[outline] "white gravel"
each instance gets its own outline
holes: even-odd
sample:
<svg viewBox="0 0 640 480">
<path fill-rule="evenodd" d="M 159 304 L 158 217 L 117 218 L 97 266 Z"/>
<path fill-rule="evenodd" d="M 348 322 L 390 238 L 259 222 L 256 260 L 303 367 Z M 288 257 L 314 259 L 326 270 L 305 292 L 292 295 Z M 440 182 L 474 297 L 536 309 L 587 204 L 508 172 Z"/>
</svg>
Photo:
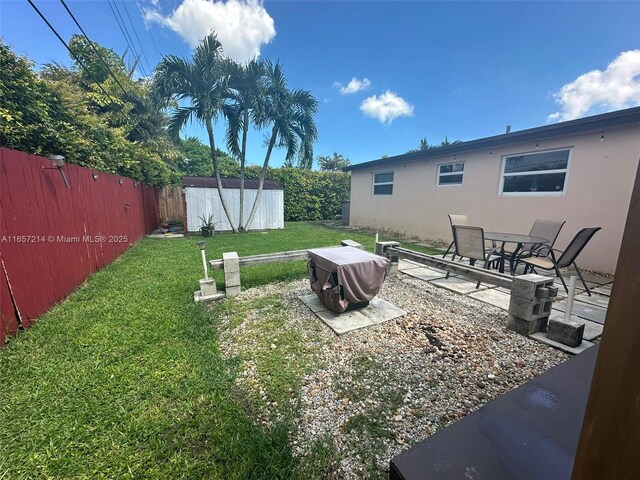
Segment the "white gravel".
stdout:
<svg viewBox="0 0 640 480">
<path fill-rule="evenodd" d="M 320 345 L 313 356 L 318 369 L 303 379 L 303 387 L 292 401 L 297 409 L 297 427 L 291 440 L 296 455 L 306 457 L 317 438 L 331 438 L 339 455 L 332 478 L 356 479 L 386 475 L 391 458 L 472 411 L 566 359 L 566 354 L 506 330 L 507 312 L 478 301 L 433 286 L 423 281 L 400 274 L 387 279 L 379 296 L 408 312 L 405 317 L 338 337 L 297 298 L 311 291 L 306 280 L 270 285 L 245 291 L 237 298 L 250 300 L 280 292 L 285 307 L 287 328 L 315 332 L 310 337 Z M 252 347 L 234 344 L 234 334 L 221 334 L 222 350 L 225 354 Z M 261 391 L 248 363 L 238 382 Z M 279 417 L 276 406 L 266 405 L 276 410 L 260 415 L 261 419 Z M 236 328 L 251 328 L 246 323 Z"/>
</svg>

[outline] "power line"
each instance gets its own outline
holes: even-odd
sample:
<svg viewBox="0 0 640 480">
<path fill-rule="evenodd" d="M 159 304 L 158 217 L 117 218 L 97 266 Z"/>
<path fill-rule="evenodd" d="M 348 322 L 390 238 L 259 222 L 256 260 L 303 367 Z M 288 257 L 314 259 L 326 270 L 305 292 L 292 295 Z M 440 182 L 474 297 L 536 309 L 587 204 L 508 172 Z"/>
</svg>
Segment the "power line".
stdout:
<svg viewBox="0 0 640 480">
<path fill-rule="evenodd" d="M 140 47 L 142 54 L 143 57 L 146 63 L 147 67 L 150 72 L 154 71 L 153 70 L 150 66 L 145 52 L 141 42 L 137 33 L 137 31 L 133 23 L 130 15 L 126 6 L 126 3 L 122 2 L 123 3 L 123 7 L 133 30 L 136 38 Z"/>
<path fill-rule="evenodd" d="M 111 0 L 107 0 L 107 2 L 117 23 L 124 38 L 129 48 L 133 53 L 136 58 L 136 63 L 139 63 L 140 57 L 133 45 L 131 41 L 123 21 L 116 4 Z M 140 63 L 141 70 L 144 70 L 144 66 Z M 143 74 L 147 75 L 144 71 Z"/>
<path fill-rule="evenodd" d="M 51 30 L 60 41 L 66 48 L 73 57 L 88 74 L 97 86 L 112 103 L 116 104 L 115 100 L 105 91 L 97 80 L 91 72 L 71 49 L 68 45 L 51 24 L 35 5 L 32 0 L 27 0 L 28 2 L 36 12 Z"/>
<path fill-rule="evenodd" d="M 159 52 L 153 36 L 150 28 L 149 28 L 147 29 L 146 29 L 150 37 L 155 51 L 157 55 L 159 60 L 162 60 L 162 56 Z M 137 0 L 137 4 L 139 9 L 142 10 L 142 8 L 141 4 L 139 0 Z"/>
<path fill-rule="evenodd" d="M 111 76 L 115 81 L 125 95 L 126 98 L 130 98 L 131 96 L 125 89 L 117 78 L 114 74 L 109 66 L 102 56 L 96 48 L 94 44 L 89 38 L 80 24 L 67 5 L 64 0 L 59 0 L 62 4 L 77 26 L 80 30 L 94 52 L 108 71 Z"/>
</svg>

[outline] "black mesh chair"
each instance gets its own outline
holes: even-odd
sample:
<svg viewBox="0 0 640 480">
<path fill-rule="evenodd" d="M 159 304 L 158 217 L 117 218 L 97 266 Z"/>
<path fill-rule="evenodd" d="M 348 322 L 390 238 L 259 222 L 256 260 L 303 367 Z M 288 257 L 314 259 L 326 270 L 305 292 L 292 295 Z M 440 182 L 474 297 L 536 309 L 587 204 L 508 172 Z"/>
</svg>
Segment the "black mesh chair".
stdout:
<svg viewBox="0 0 640 480">
<path fill-rule="evenodd" d="M 529 270 L 535 273 L 537 268 L 545 270 L 555 270 L 556 275 L 559 277 L 566 291 L 568 292 L 568 288 L 561 274 L 560 269 L 573 265 L 589 296 L 591 296 L 591 293 L 583 278 L 581 273 L 576 264 L 575 260 L 593 236 L 602 227 L 593 227 L 591 228 L 585 228 L 579 231 L 563 252 L 549 248 L 548 255 L 544 256 L 534 256 L 520 259 L 525 265 L 524 274 L 528 273 Z M 556 258 L 556 253 L 561 254 Z"/>
<path fill-rule="evenodd" d="M 452 235 L 453 233 L 453 225 L 469 225 L 468 219 L 466 215 L 454 214 L 450 214 L 448 215 L 452 229 Z M 444 259 L 454 245 L 454 241 L 453 240 L 442 257 Z M 452 260 L 455 260 L 456 253 L 454 252 L 452 255 Z"/>
<path fill-rule="evenodd" d="M 498 250 L 494 249 L 487 250 L 485 247 L 484 230 L 480 227 L 459 225 L 452 225 L 455 250 L 454 255 L 469 258 L 471 266 L 478 260 L 483 261 L 483 268 L 488 268 L 491 263 L 500 261 L 501 256 L 493 254 Z M 481 282 L 479 280 L 475 288 L 479 288 Z M 449 278 L 449 272 L 447 272 L 446 278 Z"/>
</svg>

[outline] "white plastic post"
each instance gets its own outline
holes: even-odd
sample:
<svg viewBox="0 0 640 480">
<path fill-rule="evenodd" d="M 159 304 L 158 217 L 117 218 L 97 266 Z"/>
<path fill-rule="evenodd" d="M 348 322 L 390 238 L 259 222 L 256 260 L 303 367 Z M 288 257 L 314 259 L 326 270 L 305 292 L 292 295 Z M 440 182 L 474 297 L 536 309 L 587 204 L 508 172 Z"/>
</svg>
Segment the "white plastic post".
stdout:
<svg viewBox="0 0 640 480">
<path fill-rule="evenodd" d="M 375 238 L 375 243 L 378 243 L 379 238 L 378 233 L 376 233 Z"/>
<path fill-rule="evenodd" d="M 201 250 L 201 254 L 204 271 L 204 278 L 205 280 L 209 280 L 208 273 L 208 269 L 207 265 L 205 251 L 203 250 L 205 249 Z"/>
<path fill-rule="evenodd" d="M 570 279 L 568 295 L 566 303 L 565 315 L 564 318 L 565 322 L 571 321 L 572 310 L 577 280 L 577 276 L 571 276 Z"/>
</svg>

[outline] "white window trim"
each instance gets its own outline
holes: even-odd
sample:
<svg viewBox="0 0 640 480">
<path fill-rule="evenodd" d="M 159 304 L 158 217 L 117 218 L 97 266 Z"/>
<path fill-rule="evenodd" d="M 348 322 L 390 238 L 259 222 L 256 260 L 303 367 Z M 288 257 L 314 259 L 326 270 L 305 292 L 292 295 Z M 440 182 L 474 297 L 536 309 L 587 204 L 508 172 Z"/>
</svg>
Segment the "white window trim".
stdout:
<svg viewBox="0 0 640 480">
<path fill-rule="evenodd" d="M 382 171 L 372 172 L 372 191 L 371 189 L 372 196 L 379 197 L 389 197 L 393 196 L 393 187 L 391 194 L 375 194 L 375 186 L 380 185 L 394 185 L 395 179 L 395 175 L 394 170 L 386 170 Z M 377 175 L 387 173 L 393 173 L 393 181 L 389 182 L 380 182 L 376 183 L 375 179 L 376 175 Z"/>
<path fill-rule="evenodd" d="M 500 177 L 499 192 L 499 196 L 530 197 L 558 197 L 565 196 L 569 181 L 569 173 L 571 166 L 573 147 L 562 147 L 553 149 L 540 151 L 511 153 L 502 156 Z M 530 172 L 523 172 L 505 173 L 506 163 L 506 158 L 521 155 L 531 155 L 569 150 L 566 169 L 559 169 Z M 565 178 L 563 190 L 558 192 L 503 192 L 505 176 L 519 176 L 532 175 L 551 174 L 554 173 L 565 173 Z"/>
<path fill-rule="evenodd" d="M 439 187 L 455 187 L 462 186 L 464 182 L 465 172 L 465 161 L 455 161 L 453 162 L 442 163 L 436 165 L 437 170 L 436 185 Z M 440 176 L 446 176 L 459 175 L 462 174 L 462 180 L 460 183 L 448 184 L 440 184 Z M 440 173 L 440 167 L 447 165 L 454 165 L 456 164 L 463 164 L 463 170 L 455 172 Z"/>
</svg>

